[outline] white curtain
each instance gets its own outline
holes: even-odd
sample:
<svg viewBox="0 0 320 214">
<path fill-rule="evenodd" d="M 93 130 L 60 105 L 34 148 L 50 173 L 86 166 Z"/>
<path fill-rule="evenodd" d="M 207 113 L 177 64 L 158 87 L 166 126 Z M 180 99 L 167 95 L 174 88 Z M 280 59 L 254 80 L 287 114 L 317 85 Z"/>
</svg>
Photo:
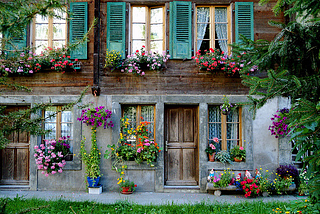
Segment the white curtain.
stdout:
<svg viewBox="0 0 320 214">
<path fill-rule="evenodd" d="M 238 134 L 238 130 L 239 124 L 238 126 L 239 118 L 239 112 L 237 108 L 236 110 L 232 111 L 227 117 L 227 122 L 229 122 L 227 125 L 227 139 L 231 139 L 230 140 L 227 144 L 228 150 L 229 150 L 235 146 L 237 145 L 237 139 L 239 138 Z"/>
<path fill-rule="evenodd" d="M 223 7 L 218 7 L 216 8 L 215 9 L 215 28 L 218 41 L 219 45 L 221 50 L 225 52 L 225 54 L 228 54 L 228 49 L 227 40 L 222 40 L 228 38 L 227 32 L 228 34 L 227 23 L 227 8 Z"/>
<path fill-rule="evenodd" d="M 208 7 L 198 7 L 197 10 L 197 23 L 198 21 L 197 30 L 197 50 L 199 50 L 201 46 L 202 42 L 203 37 L 204 38 L 207 27 L 208 26 L 209 18 L 210 11 Z"/>
</svg>

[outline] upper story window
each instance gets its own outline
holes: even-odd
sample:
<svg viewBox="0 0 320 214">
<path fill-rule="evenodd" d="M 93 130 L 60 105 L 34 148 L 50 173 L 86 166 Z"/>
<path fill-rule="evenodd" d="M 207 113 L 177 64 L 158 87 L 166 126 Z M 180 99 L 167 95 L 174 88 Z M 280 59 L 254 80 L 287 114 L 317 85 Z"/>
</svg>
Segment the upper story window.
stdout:
<svg viewBox="0 0 320 214">
<path fill-rule="evenodd" d="M 107 36 L 107 49 L 119 51 L 124 59 L 126 55 L 139 50 L 144 45 L 148 51 L 161 50 L 168 50 L 172 59 L 191 59 L 193 49 L 202 50 L 209 50 L 209 48 L 218 48 L 228 54 L 228 45 L 234 40 L 239 42 L 239 34 L 244 34 L 247 38 L 254 39 L 253 22 L 253 2 L 235 2 L 234 22 L 235 26 L 231 26 L 231 6 L 198 5 L 195 16 L 192 15 L 193 7 L 191 1 L 173 1 L 169 3 L 169 10 L 165 11 L 164 7 L 154 6 L 155 7 L 145 6 L 133 6 L 130 8 L 131 12 L 130 23 L 128 23 L 129 18 L 126 12 L 129 9 L 126 2 L 107 2 L 107 26 L 106 30 Z M 234 30 L 235 39 L 231 39 L 231 28 L 235 29 Z"/>
<path fill-rule="evenodd" d="M 67 26 L 66 13 L 62 12 L 63 11 L 54 10 L 54 13 L 61 18 L 53 17 L 45 17 L 40 15 L 36 15 L 34 22 L 34 31 L 33 46 L 36 47 L 36 53 L 38 54 L 46 48 L 49 47 L 61 47 L 66 44 L 67 40 Z"/>
<path fill-rule="evenodd" d="M 221 150 L 226 150 L 230 151 L 230 149 L 237 145 L 242 145 L 241 123 L 242 119 L 241 112 L 241 107 L 239 107 L 227 115 L 222 114 L 219 106 L 209 106 L 208 113 L 208 122 L 209 134 L 208 138 L 209 142 L 213 140 L 216 136 L 220 141 L 220 145 L 219 145 Z"/>
<path fill-rule="evenodd" d="M 159 51 L 160 53 L 165 50 L 164 41 L 164 9 L 161 5 L 161 7 L 136 6 L 135 6 L 132 6 L 131 15 L 132 15 L 131 30 L 131 53 L 135 52 L 136 50 L 140 50 L 142 46 L 146 46 L 146 50 L 154 52 L 155 51 Z"/>
<path fill-rule="evenodd" d="M 216 6 L 198 6 L 197 9 L 196 32 L 196 50 L 201 50 L 201 53 L 203 53 L 210 48 L 216 48 L 228 54 L 228 46 L 231 42 L 230 29 L 230 22 L 231 16 L 229 7 L 225 6 L 226 7 Z"/>
</svg>

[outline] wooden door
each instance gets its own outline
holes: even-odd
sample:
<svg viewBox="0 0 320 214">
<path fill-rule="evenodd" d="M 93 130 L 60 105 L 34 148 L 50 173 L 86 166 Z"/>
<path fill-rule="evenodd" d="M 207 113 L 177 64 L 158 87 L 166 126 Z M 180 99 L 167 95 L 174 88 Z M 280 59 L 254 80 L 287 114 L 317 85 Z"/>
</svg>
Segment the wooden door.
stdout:
<svg viewBox="0 0 320 214">
<path fill-rule="evenodd" d="M 165 111 L 165 174 L 165 185 L 170 186 L 193 186 L 198 185 L 199 170 L 198 165 L 198 120 L 197 107 L 191 106 L 168 106 Z"/>
<path fill-rule="evenodd" d="M 6 148 L 1 150 L 1 159 L 0 157 L 1 162 L 0 167 L 1 167 L 0 184 L 17 185 L 29 185 L 29 134 L 24 132 L 14 132 L 8 137 L 11 143 L 8 144 Z M 7 107 L 6 112 L 16 111 L 22 109 L 26 109 L 26 106 L 21 107 Z"/>
</svg>

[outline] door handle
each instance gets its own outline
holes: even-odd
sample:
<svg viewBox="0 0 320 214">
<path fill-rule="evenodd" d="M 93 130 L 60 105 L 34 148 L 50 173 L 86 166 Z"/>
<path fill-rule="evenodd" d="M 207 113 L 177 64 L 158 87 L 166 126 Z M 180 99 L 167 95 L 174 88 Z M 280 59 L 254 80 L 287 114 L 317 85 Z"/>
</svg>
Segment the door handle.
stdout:
<svg viewBox="0 0 320 214">
<path fill-rule="evenodd" d="M 165 141 L 165 151 L 167 152 L 168 151 L 167 146 L 168 141 Z"/>
</svg>

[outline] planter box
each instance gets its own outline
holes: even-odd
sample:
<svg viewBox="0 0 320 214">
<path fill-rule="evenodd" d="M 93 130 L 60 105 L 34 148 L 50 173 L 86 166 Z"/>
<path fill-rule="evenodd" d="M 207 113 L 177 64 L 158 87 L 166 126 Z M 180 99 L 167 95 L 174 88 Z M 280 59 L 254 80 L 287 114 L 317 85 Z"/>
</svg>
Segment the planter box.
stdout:
<svg viewBox="0 0 320 214">
<path fill-rule="evenodd" d="M 233 191 L 237 190 L 237 187 L 235 185 L 231 185 L 226 187 L 213 187 L 213 183 L 207 183 L 206 190 L 209 191 L 207 190 L 212 190 L 214 191 L 214 195 L 219 197 L 220 195 L 221 197 L 221 191 L 228 191 L 232 190 Z"/>
<path fill-rule="evenodd" d="M 97 187 L 88 187 L 89 191 L 89 194 L 101 194 L 102 192 L 102 185 L 101 185 Z"/>
</svg>

